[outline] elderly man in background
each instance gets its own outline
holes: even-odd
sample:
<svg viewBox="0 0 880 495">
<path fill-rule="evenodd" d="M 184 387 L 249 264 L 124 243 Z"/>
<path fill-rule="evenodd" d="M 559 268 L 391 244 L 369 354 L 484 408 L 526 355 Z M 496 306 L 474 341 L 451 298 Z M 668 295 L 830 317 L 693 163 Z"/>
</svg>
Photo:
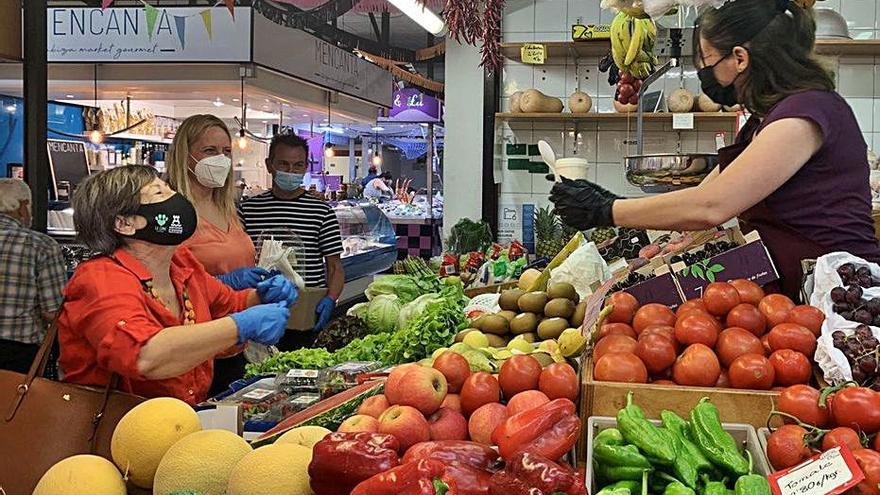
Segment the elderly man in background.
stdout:
<svg viewBox="0 0 880 495">
<path fill-rule="evenodd" d="M 47 235 L 31 230 L 31 192 L 27 185 L 19 179 L 0 179 L 0 368 L 20 372 L 27 372 L 45 335 L 47 326 L 55 317 L 61 306 L 63 286 L 66 282 L 65 264 L 59 245 Z"/>
</svg>

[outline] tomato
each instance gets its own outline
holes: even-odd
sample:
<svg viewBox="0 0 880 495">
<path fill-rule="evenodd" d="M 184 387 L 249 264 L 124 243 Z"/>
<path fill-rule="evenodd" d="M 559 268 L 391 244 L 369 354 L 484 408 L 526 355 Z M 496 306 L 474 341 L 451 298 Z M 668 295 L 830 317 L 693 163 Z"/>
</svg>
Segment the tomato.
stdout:
<svg viewBox="0 0 880 495">
<path fill-rule="evenodd" d="M 832 449 L 841 445 L 845 445 L 852 451 L 862 448 L 861 440 L 857 432 L 851 428 L 847 427 L 836 427 L 824 435 L 821 446 L 823 451 Z"/>
<path fill-rule="evenodd" d="M 729 388 L 731 387 L 727 371 L 722 370 L 717 381 L 716 382 L 715 387 L 722 388 Z"/>
<path fill-rule="evenodd" d="M 880 453 L 869 449 L 856 449 L 853 454 L 859 466 L 862 470 L 865 476 L 864 480 L 849 491 L 855 495 L 880 495 Z"/>
<path fill-rule="evenodd" d="M 660 325 L 651 325 L 641 332 L 638 337 L 640 339 L 650 335 L 659 335 L 663 336 L 667 338 L 677 347 L 679 343 L 675 337 L 675 331 L 672 326 Z"/>
<path fill-rule="evenodd" d="M 812 374 L 812 367 L 809 358 L 801 352 L 788 349 L 782 349 L 772 353 L 769 359 L 775 371 L 776 375 L 775 384 L 788 386 L 796 384 L 805 384 L 810 381 Z"/>
<path fill-rule="evenodd" d="M 618 353 L 623 352 L 635 353 L 637 346 L 637 341 L 631 337 L 623 335 L 610 335 L 598 341 L 593 350 L 593 360 L 596 362 L 607 353 L 612 352 Z"/>
<path fill-rule="evenodd" d="M 644 337 L 640 337 L 636 351 L 636 355 L 643 361 L 649 373 L 656 374 L 670 367 L 675 363 L 677 356 L 676 345 L 671 342 L 666 336 L 657 334 Z"/>
<path fill-rule="evenodd" d="M 714 386 L 718 380 L 721 370 L 720 364 L 712 349 L 702 344 L 697 343 L 689 346 L 685 350 L 678 358 L 673 366 L 673 380 L 680 385 L 710 387 Z"/>
<path fill-rule="evenodd" d="M 779 324 L 784 322 L 792 308 L 796 307 L 791 299 L 784 295 L 778 294 L 771 294 L 764 297 L 759 303 L 758 308 L 767 320 L 769 328 L 774 327 Z"/>
<path fill-rule="evenodd" d="M 870 434 L 880 430 L 880 393 L 867 388 L 859 387 L 850 387 L 839 391 L 835 394 L 832 412 L 835 421 L 838 426 L 847 426 Z"/>
<path fill-rule="evenodd" d="M 724 367 L 729 367 L 736 358 L 742 355 L 751 353 L 763 355 L 764 349 L 759 338 L 743 328 L 732 327 L 724 330 L 719 334 L 715 348 L 716 352 L 721 363 Z"/>
<path fill-rule="evenodd" d="M 757 306 L 765 295 L 764 291 L 757 283 L 744 279 L 737 279 L 729 282 L 736 289 L 740 296 L 741 302 Z"/>
<path fill-rule="evenodd" d="M 786 317 L 785 322 L 790 323 L 798 324 L 808 329 L 818 338 L 821 334 L 821 328 L 825 318 L 824 313 L 818 308 L 808 305 L 800 305 L 793 308 Z"/>
<path fill-rule="evenodd" d="M 706 287 L 703 293 L 702 299 L 709 313 L 716 316 L 724 316 L 733 308 L 741 303 L 741 299 L 739 294 L 735 287 L 730 284 L 723 282 L 713 282 Z"/>
<path fill-rule="evenodd" d="M 539 362 L 531 356 L 525 355 L 514 355 L 505 361 L 501 367 L 499 373 L 498 382 L 505 397 L 510 398 L 520 392 L 537 389 L 539 377 L 542 372 L 542 368 Z"/>
<path fill-rule="evenodd" d="M 690 313 L 679 319 L 675 324 L 675 336 L 677 340 L 683 344 L 688 345 L 698 343 L 703 344 L 709 347 L 714 347 L 720 331 L 720 324 L 711 316 L 706 314 Z"/>
<path fill-rule="evenodd" d="M 574 402 L 577 400 L 579 389 L 579 383 L 577 375 L 571 365 L 564 363 L 553 363 L 544 368 L 540 375 L 538 388 L 542 392 L 549 398 L 553 400 L 560 398 L 566 398 Z"/>
<path fill-rule="evenodd" d="M 876 435 L 874 439 L 872 445 L 873 449 L 876 451 L 880 452 L 880 435 Z"/>
<path fill-rule="evenodd" d="M 639 303 L 637 299 L 629 293 L 623 292 L 617 292 L 609 296 L 606 301 L 606 305 L 613 305 L 614 309 L 608 316 L 605 321 L 609 323 L 623 323 L 630 324 L 636 312 L 639 308 Z"/>
<path fill-rule="evenodd" d="M 501 390 L 496 378 L 487 372 L 478 372 L 472 374 L 467 378 L 462 386 L 460 397 L 459 396 L 463 414 L 467 416 L 484 404 L 500 401 Z"/>
<path fill-rule="evenodd" d="M 691 299 L 682 304 L 677 308 L 676 312 L 676 316 L 680 318 L 684 314 L 688 312 L 695 311 L 700 311 L 705 313 L 709 313 L 702 299 Z"/>
<path fill-rule="evenodd" d="M 769 334 L 765 334 L 760 338 L 763 348 L 764 346 L 764 351 L 765 355 L 770 355 L 773 351 L 773 350 L 770 345 L 769 340 Z"/>
<path fill-rule="evenodd" d="M 656 380 L 650 383 L 656 385 L 673 386 L 677 385 L 673 381 L 666 379 L 659 379 L 661 380 Z"/>
<path fill-rule="evenodd" d="M 675 314 L 667 307 L 660 304 L 653 303 L 640 307 L 633 318 L 633 327 L 636 332 L 640 334 L 647 327 L 653 325 L 663 325 L 674 326 L 676 319 Z"/>
<path fill-rule="evenodd" d="M 646 367 L 639 357 L 631 353 L 608 353 L 596 362 L 594 373 L 595 380 L 601 381 L 625 382 L 630 383 L 647 383 L 648 375 Z"/>
<path fill-rule="evenodd" d="M 816 389 L 808 385 L 799 384 L 788 387 L 781 394 L 777 403 L 778 410 L 796 417 L 803 422 L 820 428 L 824 428 L 829 424 L 830 416 L 830 407 L 822 408 L 818 404 L 820 396 L 820 392 Z"/>
<path fill-rule="evenodd" d="M 637 335 L 630 325 L 623 323 L 610 323 L 602 325 L 598 333 L 597 339 L 600 340 L 606 336 L 614 334 L 625 335 L 633 338 L 637 338 Z"/>
<path fill-rule="evenodd" d="M 768 343 L 773 351 L 784 349 L 791 349 L 802 353 L 808 356 L 813 356 L 817 346 L 817 339 L 809 330 L 802 326 L 790 323 L 782 323 L 772 328 L 768 335 Z"/>
<path fill-rule="evenodd" d="M 784 425 L 772 433 L 767 441 L 767 453 L 768 459 L 774 469 L 779 470 L 785 469 L 796 465 L 811 457 L 811 453 L 805 439 L 807 434 L 807 430 L 797 425 Z"/>
<path fill-rule="evenodd" d="M 775 370 L 766 357 L 762 354 L 744 354 L 736 358 L 731 364 L 728 370 L 729 380 L 733 388 L 748 389 L 766 390 L 770 389 L 773 385 L 775 377 Z"/>
<path fill-rule="evenodd" d="M 760 337 L 766 332 L 767 324 L 766 320 L 762 313 L 753 305 L 743 303 L 733 308 L 726 316 L 726 327 L 738 327 L 743 328 L 754 334 L 755 336 Z"/>
</svg>

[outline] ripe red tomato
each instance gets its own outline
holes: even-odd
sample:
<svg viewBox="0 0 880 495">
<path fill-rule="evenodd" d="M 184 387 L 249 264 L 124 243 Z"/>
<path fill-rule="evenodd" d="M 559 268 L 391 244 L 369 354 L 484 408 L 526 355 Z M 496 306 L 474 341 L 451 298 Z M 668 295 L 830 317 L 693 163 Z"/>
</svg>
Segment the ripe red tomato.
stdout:
<svg viewBox="0 0 880 495">
<path fill-rule="evenodd" d="M 633 318 L 633 327 L 636 332 L 640 334 L 643 330 L 652 325 L 663 325 L 674 326 L 676 319 L 675 314 L 667 307 L 660 304 L 653 303 L 640 307 Z"/>
<path fill-rule="evenodd" d="M 759 303 L 758 308 L 766 319 L 770 328 L 774 327 L 779 324 L 784 322 L 791 310 L 795 305 L 790 298 L 781 294 L 771 294 L 764 297 Z"/>
<path fill-rule="evenodd" d="M 880 435 L 876 435 L 874 439 L 872 446 L 874 450 L 880 452 Z"/>
<path fill-rule="evenodd" d="M 728 314 L 726 318 L 726 323 L 727 327 L 738 327 L 743 328 L 754 334 L 755 336 L 760 337 L 766 332 L 767 324 L 766 320 L 762 313 L 754 305 L 743 303 L 733 308 Z"/>
<path fill-rule="evenodd" d="M 676 345 L 671 342 L 665 335 L 654 334 L 639 338 L 636 354 L 644 363 L 649 373 L 656 374 L 671 367 L 675 363 L 677 356 Z"/>
<path fill-rule="evenodd" d="M 540 375 L 538 388 L 542 392 L 549 398 L 553 400 L 561 398 L 565 398 L 574 402 L 577 398 L 579 390 L 579 384 L 577 376 L 573 368 L 568 363 L 553 363 L 544 368 Z"/>
<path fill-rule="evenodd" d="M 715 387 L 720 388 L 729 388 L 731 387 L 727 370 L 722 370 L 717 381 L 716 382 Z"/>
<path fill-rule="evenodd" d="M 767 355 L 771 354 L 773 351 L 769 343 L 769 334 L 765 334 L 760 338 L 763 348 L 764 346 L 764 354 Z"/>
<path fill-rule="evenodd" d="M 880 495 L 880 453 L 869 449 L 856 449 L 853 454 L 859 466 L 865 475 L 865 479 L 855 487 L 849 491 L 855 495 Z"/>
<path fill-rule="evenodd" d="M 596 362 L 594 373 L 595 380 L 600 381 L 607 381 L 633 383 L 647 383 L 648 375 L 647 370 L 644 364 L 635 354 L 629 353 L 608 353 Z"/>
<path fill-rule="evenodd" d="M 656 380 L 650 383 L 656 385 L 673 386 L 677 385 L 673 381 L 666 379 L 659 379 L 661 380 Z"/>
<path fill-rule="evenodd" d="M 768 390 L 773 386 L 775 375 L 774 368 L 763 354 L 745 354 L 736 358 L 731 364 L 728 370 L 728 374 L 730 382 L 733 388 L 747 389 Z"/>
<path fill-rule="evenodd" d="M 835 394 L 832 411 L 835 422 L 838 426 L 847 426 L 870 434 L 880 430 L 880 393 L 864 387 L 850 387 L 839 391 Z"/>
<path fill-rule="evenodd" d="M 852 451 L 862 448 L 861 440 L 857 432 L 851 428 L 847 427 L 836 427 L 824 435 L 821 446 L 823 451 L 829 450 L 838 446 L 845 445 Z"/>
<path fill-rule="evenodd" d="M 713 282 L 706 287 L 703 293 L 702 299 L 709 313 L 716 316 L 723 316 L 736 306 L 741 303 L 740 295 L 735 287 L 725 282 Z"/>
<path fill-rule="evenodd" d="M 698 299 L 689 300 L 679 306 L 676 311 L 676 316 L 680 318 L 686 313 L 692 311 L 700 311 L 705 313 L 709 313 L 702 299 Z"/>
<path fill-rule="evenodd" d="M 724 367 L 729 367 L 734 360 L 740 356 L 746 354 L 764 354 L 764 350 L 759 338 L 743 328 L 732 327 L 724 330 L 719 334 L 715 348 L 716 352 L 721 363 Z"/>
<path fill-rule="evenodd" d="M 678 385 L 710 387 L 714 386 L 718 380 L 721 370 L 720 364 L 715 354 L 712 349 L 702 344 L 697 343 L 689 346 L 685 350 L 678 358 L 673 366 L 673 379 Z"/>
<path fill-rule="evenodd" d="M 807 430 L 797 425 L 784 425 L 772 433 L 767 441 L 767 456 L 773 468 L 777 470 L 782 470 L 797 465 L 810 457 L 811 453 L 805 439 Z"/>
<path fill-rule="evenodd" d="M 812 375 L 812 369 L 809 358 L 800 352 L 789 349 L 782 349 L 771 353 L 769 360 L 776 373 L 775 384 L 787 386 L 797 384 L 805 384 L 809 382 Z"/>
<path fill-rule="evenodd" d="M 677 340 L 683 344 L 688 345 L 698 343 L 703 344 L 709 347 L 714 347 L 720 331 L 720 324 L 711 316 L 707 314 L 695 313 L 690 313 L 679 319 L 675 324 L 675 336 Z"/>
<path fill-rule="evenodd" d="M 501 390 L 496 378 L 490 374 L 485 372 L 478 372 L 472 374 L 467 378 L 462 386 L 460 397 L 460 402 L 463 414 L 467 416 L 484 404 L 500 401 Z"/>
<path fill-rule="evenodd" d="M 802 326 L 790 323 L 782 323 L 772 328 L 768 335 L 768 342 L 772 350 L 789 349 L 795 350 L 809 356 L 813 356 L 817 346 L 817 339 L 809 330 Z"/>
<path fill-rule="evenodd" d="M 593 350 L 593 360 L 596 362 L 607 353 L 617 353 L 624 352 L 635 353 L 637 346 L 637 342 L 634 338 L 623 335 L 608 335 L 597 343 Z"/>
<path fill-rule="evenodd" d="M 737 279 L 729 282 L 736 289 L 740 296 L 741 302 L 757 306 L 765 295 L 764 291 L 757 283 L 744 279 Z"/>
<path fill-rule="evenodd" d="M 808 385 L 798 384 L 786 388 L 781 394 L 778 400 L 777 405 L 778 409 L 783 412 L 794 416 L 803 422 L 820 428 L 824 428 L 829 424 L 830 416 L 830 407 L 822 408 L 818 404 L 820 396 L 820 392 L 816 389 Z"/>
<path fill-rule="evenodd" d="M 648 327 L 639 334 L 638 338 L 640 339 L 650 335 L 659 335 L 663 336 L 667 338 L 677 347 L 679 343 L 675 337 L 675 331 L 672 326 L 660 325 L 653 325 Z"/>
<path fill-rule="evenodd" d="M 601 326 L 596 339 L 600 340 L 606 336 L 615 334 L 628 336 L 636 339 L 638 335 L 637 335 L 630 325 L 623 323 L 608 323 Z"/>
<path fill-rule="evenodd" d="M 531 356 L 527 355 L 514 355 L 505 361 L 501 367 L 499 373 L 498 382 L 505 397 L 510 398 L 520 392 L 537 389 L 539 377 L 542 372 L 542 368 L 539 362 Z"/>
<path fill-rule="evenodd" d="M 617 292 L 610 295 L 606 301 L 606 305 L 613 305 L 614 309 L 608 316 L 605 321 L 608 323 L 623 323 L 630 324 L 634 316 L 640 305 L 637 299 L 629 293 L 623 292 Z"/>
<path fill-rule="evenodd" d="M 808 329 L 818 338 L 821 334 L 821 327 L 825 317 L 824 313 L 818 308 L 808 305 L 800 305 L 793 308 L 786 317 L 785 322 L 790 323 L 798 324 Z"/>
</svg>

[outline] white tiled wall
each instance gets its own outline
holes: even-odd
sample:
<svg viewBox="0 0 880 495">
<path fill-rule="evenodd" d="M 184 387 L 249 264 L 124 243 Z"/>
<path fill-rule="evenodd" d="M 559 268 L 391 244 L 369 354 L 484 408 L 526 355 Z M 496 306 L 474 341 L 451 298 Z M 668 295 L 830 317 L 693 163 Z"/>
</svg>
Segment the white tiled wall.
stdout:
<svg viewBox="0 0 880 495">
<path fill-rule="evenodd" d="M 591 178 L 614 192 L 628 196 L 641 195 L 641 191 L 625 182 L 622 162 L 624 155 L 635 153 L 635 147 L 628 144 L 635 136 L 635 117 L 627 121 L 582 123 L 577 129 L 570 123 L 564 130 L 562 124 L 497 124 L 496 137 L 499 143 L 536 143 L 540 138 L 551 142 L 558 156 L 580 156 L 589 160 Z M 509 95 L 516 91 L 535 87 L 548 95 L 561 98 L 567 107 L 567 97 L 578 88 L 593 97 L 593 111 L 611 112 L 614 88 L 608 85 L 607 74 L 598 73 L 598 58 L 574 60 L 551 60 L 552 65 L 532 66 L 506 59 L 502 80 L 502 111 L 509 109 Z M 599 8 L 598 0 L 507 0 L 503 22 L 503 40 L 509 42 L 532 41 L 566 41 L 570 39 L 571 24 L 579 23 L 611 22 L 612 14 Z M 837 76 L 838 90 L 849 102 L 858 120 L 868 146 L 880 151 L 880 57 L 842 57 L 829 60 Z M 727 142 L 732 142 L 734 129 L 718 123 L 702 123 L 693 131 L 673 132 L 670 125 L 653 122 L 646 125 L 645 152 L 715 152 L 715 131 L 725 131 Z M 539 174 L 506 170 L 506 158 L 501 147 L 502 155 L 496 180 L 501 182 L 501 203 L 513 204 L 530 203 L 546 205 L 550 184 Z M 880 0 L 825 0 L 816 6 L 835 9 L 846 18 L 852 37 L 858 39 L 880 38 Z M 665 89 L 664 94 L 682 85 L 696 95 L 700 84 L 692 66 L 667 72 L 662 82 L 655 83 L 652 89 Z"/>
</svg>

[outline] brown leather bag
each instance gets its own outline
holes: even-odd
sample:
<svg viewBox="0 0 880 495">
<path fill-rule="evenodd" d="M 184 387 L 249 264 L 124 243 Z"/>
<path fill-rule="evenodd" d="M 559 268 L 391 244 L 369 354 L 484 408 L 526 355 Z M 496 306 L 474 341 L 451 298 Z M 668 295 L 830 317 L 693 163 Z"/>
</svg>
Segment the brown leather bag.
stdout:
<svg viewBox="0 0 880 495">
<path fill-rule="evenodd" d="M 27 375 L 0 369 L 0 466 L 0 492 L 9 495 L 30 495 L 42 475 L 59 460 L 78 454 L 96 454 L 111 460 L 110 449 L 111 438 L 116 425 L 127 412 L 145 399 L 114 390 L 119 376 L 113 375 L 107 387 L 101 388 L 83 386 L 54 381 L 42 377 L 49 360 L 50 350 L 57 334 L 57 327 L 54 321 Z"/>
</svg>

